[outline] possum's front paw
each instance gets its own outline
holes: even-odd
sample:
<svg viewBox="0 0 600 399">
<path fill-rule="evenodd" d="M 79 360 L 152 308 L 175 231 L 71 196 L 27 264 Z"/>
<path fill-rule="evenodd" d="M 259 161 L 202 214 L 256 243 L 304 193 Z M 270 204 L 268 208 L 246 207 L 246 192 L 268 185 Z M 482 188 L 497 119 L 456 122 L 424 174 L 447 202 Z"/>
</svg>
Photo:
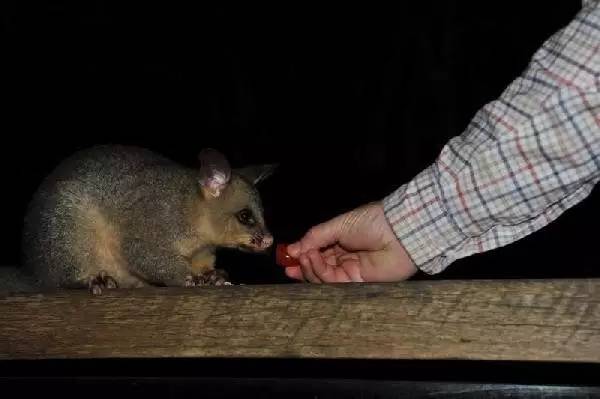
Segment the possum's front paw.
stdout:
<svg viewBox="0 0 600 399">
<path fill-rule="evenodd" d="M 215 269 L 203 274 L 204 279 L 208 285 L 218 285 L 216 286 L 225 285 L 231 285 L 231 282 L 228 281 L 228 275 L 226 271 L 218 269 Z"/>
<path fill-rule="evenodd" d="M 223 285 L 232 285 L 232 283 L 228 281 L 228 275 L 224 270 L 214 269 L 198 275 L 191 275 L 186 277 L 185 284 L 186 287 L 192 287 L 206 285 L 214 285 L 218 286 Z"/>
<path fill-rule="evenodd" d="M 185 277 L 184 286 L 187 287 L 193 287 L 201 285 L 203 285 L 201 277 L 197 275 L 189 275 Z"/>
<path fill-rule="evenodd" d="M 90 291 L 93 295 L 100 295 L 103 289 L 111 289 L 118 288 L 118 284 L 116 280 L 105 272 L 101 271 L 98 275 L 88 277 L 88 287 Z"/>
</svg>

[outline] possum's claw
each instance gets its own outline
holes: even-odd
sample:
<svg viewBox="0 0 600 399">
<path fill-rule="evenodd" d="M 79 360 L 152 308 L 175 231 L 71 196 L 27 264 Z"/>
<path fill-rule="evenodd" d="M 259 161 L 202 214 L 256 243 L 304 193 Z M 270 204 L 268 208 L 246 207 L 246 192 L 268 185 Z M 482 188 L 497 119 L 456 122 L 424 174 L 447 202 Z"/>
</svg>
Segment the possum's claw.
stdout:
<svg viewBox="0 0 600 399">
<path fill-rule="evenodd" d="M 101 295 L 104 288 L 109 289 L 113 289 L 118 288 L 118 284 L 116 280 L 105 272 L 101 271 L 98 275 L 94 276 L 90 276 L 88 280 L 88 287 L 90 291 L 93 295 Z"/>
<path fill-rule="evenodd" d="M 213 285 L 217 286 L 226 285 L 234 285 L 227 280 L 228 274 L 224 270 L 214 269 L 198 275 L 191 275 L 186 277 L 185 282 L 185 287 L 192 287 L 208 285 Z"/>
<path fill-rule="evenodd" d="M 190 276 L 186 276 L 184 284 L 185 287 L 194 287 L 200 285 L 202 285 L 202 282 L 199 276 L 193 275 L 188 275 Z"/>
<path fill-rule="evenodd" d="M 203 278 L 204 277 L 207 284 L 212 285 L 218 285 L 216 286 L 225 285 L 226 282 L 227 284 L 228 273 L 223 270 L 217 269 L 215 269 L 203 274 Z"/>
</svg>

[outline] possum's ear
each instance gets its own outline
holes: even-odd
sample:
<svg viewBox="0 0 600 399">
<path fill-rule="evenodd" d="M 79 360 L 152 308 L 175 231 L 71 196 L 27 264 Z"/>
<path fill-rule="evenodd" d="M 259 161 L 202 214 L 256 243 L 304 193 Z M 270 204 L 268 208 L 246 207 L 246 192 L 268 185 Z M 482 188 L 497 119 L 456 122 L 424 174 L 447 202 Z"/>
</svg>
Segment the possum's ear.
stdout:
<svg viewBox="0 0 600 399">
<path fill-rule="evenodd" d="M 229 163 L 224 155 L 217 151 L 209 148 L 201 151 L 198 156 L 200 162 L 199 183 L 205 198 L 214 198 L 219 197 L 229 182 L 231 177 L 231 168 Z"/>
<path fill-rule="evenodd" d="M 263 181 L 269 177 L 275 172 L 278 167 L 278 164 L 267 164 L 265 165 L 255 165 L 242 168 L 236 170 L 236 172 L 245 178 L 250 182 L 255 185 Z"/>
</svg>

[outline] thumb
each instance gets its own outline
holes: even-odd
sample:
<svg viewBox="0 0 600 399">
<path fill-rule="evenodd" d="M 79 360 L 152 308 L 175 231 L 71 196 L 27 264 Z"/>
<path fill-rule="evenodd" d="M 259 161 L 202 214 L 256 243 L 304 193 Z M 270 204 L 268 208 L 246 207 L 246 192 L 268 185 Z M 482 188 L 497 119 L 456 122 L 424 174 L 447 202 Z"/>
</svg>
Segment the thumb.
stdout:
<svg viewBox="0 0 600 399">
<path fill-rule="evenodd" d="M 304 236 L 301 240 L 288 246 L 288 254 L 296 258 L 301 254 L 313 249 L 317 250 L 331 245 L 335 243 L 339 240 L 340 233 L 343 222 L 344 214 L 328 221 L 312 227 Z"/>
</svg>

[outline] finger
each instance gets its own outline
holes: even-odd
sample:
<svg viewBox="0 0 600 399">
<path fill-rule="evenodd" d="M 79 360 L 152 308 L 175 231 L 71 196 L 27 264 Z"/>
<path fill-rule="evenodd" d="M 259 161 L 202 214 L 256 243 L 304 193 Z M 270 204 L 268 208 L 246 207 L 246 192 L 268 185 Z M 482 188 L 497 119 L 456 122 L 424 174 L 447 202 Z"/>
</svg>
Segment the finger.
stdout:
<svg viewBox="0 0 600 399">
<path fill-rule="evenodd" d="M 349 253 L 349 252 L 342 248 L 340 245 L 336 244 L 336 245 L 331 246 L 326 249 L 322 252 L 322 257 L 327 258 L 331 256 L 335 256 L 338 257 Z"/>
<path fill-rule="evenodd" d="M 314 274 L 323 282 L 335 282 L 335 273 L 333 273 L 333 267 L 326 264 L 320 252 L 316 250 L 310 250 L 307 255 L 311 263 Z"/>
<path fill-rule="evenodd" d="M 288 253 L 294 257 L 298 257 L 301 253 L 305 253 L 312 249 L 318 249 L 326 247 L 336 243 L 339 237 L 340 231 L 345 215 L 341 215 L 328 221 L 313 227 L 307 232 L 301 240 L 288 246 Z"/>
<path fill-rule="evenodd" d="M 313 250 L 309 252 L 308 256 L 311 261 L 313 268 L 313 270 L 317 276 L 322 282 L 329 283 L 343 283 L 352 282 L 352 280 L 343 268 L 339 267 L 339 263 L 335 255 L 327 259 L 329 260 L 324 259 L 318 251 Z"/>
<path fill-rule="evenodd" d="M 306 255 L 302 254 L 299 258 L 302 272 L 306 280 L 313 283 L 321 283 L 321 281 L 316 275 L 314 272 L 312 263 L 310 258 Z"/>
<path fill-rule="evenodd" d="M 336 256 L 335 255 L 331 255 L 333 256 L 324 257 L 324 260 L 326 264 L 332 267 L 334 267 L 338 265 L 338 260 Z"/>
<path fill-rule="evenodd" d="M 336 255 L 335 248 L 333 247 L 329 247 L 329 248 L 321 252 L 322 257 L 324 258 L 328 258 Z"/>
<path fill-rule="evenodd" d="M 360 260 L 355 257 L 351 257 L 353 258 L 348 258 L 344 260 L 341 266 L 344 270 L 349 278 L 353 282 L 365 282 L 364 278 L 362 277 Z"/>
<path fill-rule="evenodd" d="M 341 255 L 337 256 L 338 262 L 342 263 L 348 261 L 357 261 L 357 263 L 360 259 L 360 257 L 359 253 L 348 253 Z"/>
<path fill-rule="evenodd" d="M 304 278 L 300 267 L 298 266 L 294 266 L 290 267 L 286 267 L 285 270 L 285 274 L 290 278 L 298 280 L 304 280 Z"/>
<path fill-rule="evenodd" d="M 352 253 L 348 251 L 341 246 L 341 245 L 338 244 L 333 247 L 336 256 L 341 256 Z"/>
<path fill-rule="evenodd" d="M 348 267 L 344 269 L 352 282 L 362 282 L 366 281 L 364 280 L 360 271 L 359 265 L 355 263 L 352 264 Z"/>
</svg>

